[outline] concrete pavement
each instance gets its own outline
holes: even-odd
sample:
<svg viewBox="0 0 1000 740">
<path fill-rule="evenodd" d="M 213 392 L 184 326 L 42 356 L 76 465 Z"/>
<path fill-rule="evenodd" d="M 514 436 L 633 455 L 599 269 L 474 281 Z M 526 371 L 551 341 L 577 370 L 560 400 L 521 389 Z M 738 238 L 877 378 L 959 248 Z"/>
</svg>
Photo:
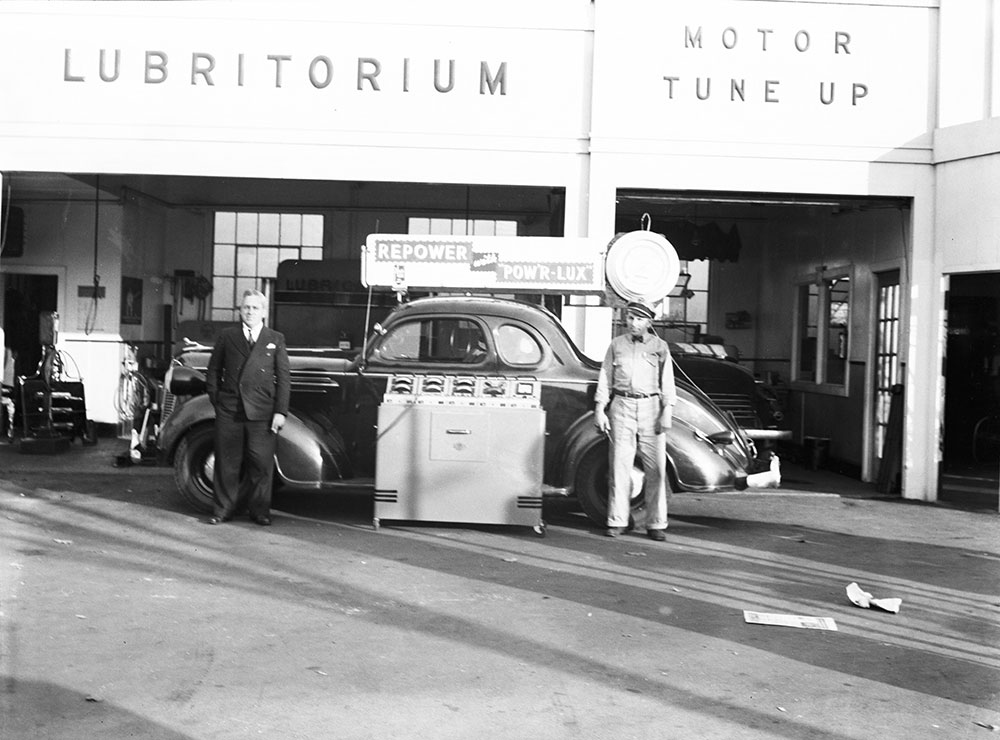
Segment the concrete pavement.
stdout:
<svg viewBox="0 0 1000 740">
<path fill-rule="evenodd" d="M 1000 515 L 876 498 L 843 482 L 846 493 L 787 488 L 774 494 L 674 495 L 666 544 L 635 535 L 604 539 L 567 503 L 546 504 L 547 537 L 516 527 L 395 524 L 373 531 L 368 497 L 281 496 L 271 529 L 240 522 L 210 528 L 182 507 L 167 469 L 110 466 L 122 443 L 102 439 L 99 446 L 42 458 L 0 448 L 0 591 L 3 691 L 0 738 L 26 738 L 528 738 L 987 738 L 1000 719 Z M 746 624 L 744 610 L 835 619 L 837 632 Z M 877 596 L 902 598 L 899 615 L 859 608 L 845 597 L 852 580 Z"/>
</svg>

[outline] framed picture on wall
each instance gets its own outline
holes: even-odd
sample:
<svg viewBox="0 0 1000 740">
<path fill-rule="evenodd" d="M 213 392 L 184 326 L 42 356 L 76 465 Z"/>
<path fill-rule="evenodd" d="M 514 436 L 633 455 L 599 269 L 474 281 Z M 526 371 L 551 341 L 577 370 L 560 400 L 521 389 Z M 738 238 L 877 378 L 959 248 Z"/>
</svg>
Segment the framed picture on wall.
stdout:
<svg viewBox="0 0 1000 740">
<path fill-rule="evenodd" d="M 140 278 L 122 276 L 121 311 L 120 320 L 122 324 L 142 324 L 143 280 Z"/>
</svg>

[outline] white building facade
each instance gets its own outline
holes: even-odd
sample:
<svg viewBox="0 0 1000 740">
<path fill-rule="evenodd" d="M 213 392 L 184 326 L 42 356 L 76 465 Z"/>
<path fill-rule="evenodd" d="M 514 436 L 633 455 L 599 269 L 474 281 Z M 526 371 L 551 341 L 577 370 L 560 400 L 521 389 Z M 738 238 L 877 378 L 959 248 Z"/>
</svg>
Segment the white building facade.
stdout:
<svg viewBox="0 0 1000 740">
<path fill-rule="evenodd" d="M 643 224 L 666 233 L 686 261 L 704 268 L 708 281 L 695 332 L 734 344 L 759 375 L 777 379 L 785 389 L 794 439 L 830 439 L 830 453 L 861 479 L 875 481 L 884 462 L 889 385 L 905 388 L 900 467 L 902 496 L 928 501 L 940 497 L 946 440 L 964 436 L 968 413 L 948 426 L 949 292 L 967 276 L 977 275 L 976 300 L 1000 301 L 1000 52 L 1000 4 L 996 0 L 740 1 L 558 0 L 494 5 L 436 0 L 419 3 L 160 3 L 0 2 L 0 168 L 3 208 L 19 211 L 21 243 L 6 243 L 0 271 L 5 296 L 38 276 L 53 276 L 61 344 L 81 367 L 94 420 L 117 422 L 114 400 L 124 344 L 173 341 L 178 320 L 230 309 L 219 291 L 192 292 L 190 276 L 220 279 L 217 213 L 321 213 L 321 237 L 288 243 L 300 258 L 319 248 L 325 259 L 354 261 L 368 232 L 405 232 L 416 216 L 518 223 L 518 235 L 608 238 Z M 612 331 L 612 310 L 594 296 L 562 296 L 561 318 L 587 353 L 599 356 Z M 12 334 L 14 304 L 5 299 L 4 327 Z M 731 237 L 724 249 L 707 246 L 713 233 Z M 140 306 L 123 309 L 126 292 Z"/>
</svg>

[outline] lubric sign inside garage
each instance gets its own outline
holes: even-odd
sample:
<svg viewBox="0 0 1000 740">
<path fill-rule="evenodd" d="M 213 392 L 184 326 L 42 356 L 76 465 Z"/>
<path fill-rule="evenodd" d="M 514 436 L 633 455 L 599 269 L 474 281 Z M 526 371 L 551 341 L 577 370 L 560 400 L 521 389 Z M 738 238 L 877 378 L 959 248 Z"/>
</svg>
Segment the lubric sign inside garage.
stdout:
<svg viewBox="0 0 1000 740">
<path fill-rule="evenodd" d="M 576 293 L 603 293 L 605 287 L 604 260 L 606 241 L 583 238 L 475 236 L 443 236 L 371 234 L 363 247 L 362 280 L 366 286 L 389 288 L 401 292 L 411 289 L 442 289 Z"/>
</svg>

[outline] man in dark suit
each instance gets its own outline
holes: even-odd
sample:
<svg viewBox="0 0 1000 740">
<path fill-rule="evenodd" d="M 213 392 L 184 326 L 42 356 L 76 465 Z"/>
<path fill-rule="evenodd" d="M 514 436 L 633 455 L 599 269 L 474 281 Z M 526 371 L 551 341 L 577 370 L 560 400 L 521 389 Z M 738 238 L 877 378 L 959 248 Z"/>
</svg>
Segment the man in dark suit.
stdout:
<svg viewBox="0 0 1000 740">
<path fill-rule="evenodd" d="M 283 334 L 263 326 L 266 309 L 266 297 L 258 290 L 249 290 L 244 293 L 239 309 L 241 324 L 223 331 L 217 339 L 207 368 L 207 390 L 216 412 L 215 435 L 214 514 L 207 523 L 218 524 L 230 520 L 242 505 L 246 503 L 251 521 L 262 526 L 271 525 L 270 506 L 277 434 L 284 424 L 288 411 L 290 391 L 289 360 Z"/>
</svg>

